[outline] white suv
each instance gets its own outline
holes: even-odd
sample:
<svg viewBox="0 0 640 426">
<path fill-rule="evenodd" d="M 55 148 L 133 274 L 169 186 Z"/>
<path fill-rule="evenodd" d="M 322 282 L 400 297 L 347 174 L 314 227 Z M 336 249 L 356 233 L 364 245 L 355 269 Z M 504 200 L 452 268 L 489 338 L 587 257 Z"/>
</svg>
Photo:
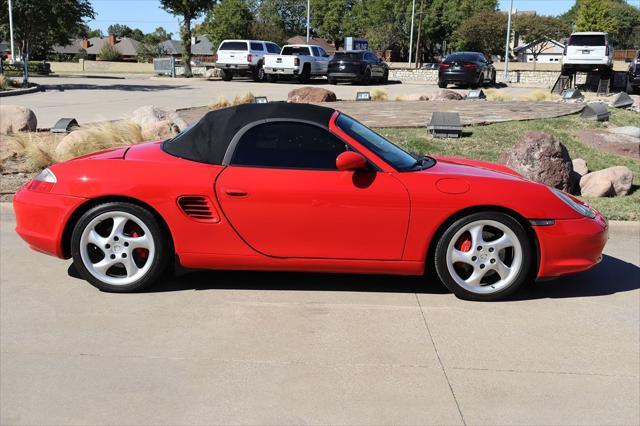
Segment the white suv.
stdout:
<svg viewBox="0 0 640 426">
<path fill-rule="evenodd" d="M 280 52 L 280 47 L 276 44 L 269 41 L 253 40 L 225 40 L 221 42 L 216 55 L 216 68 L 220 69 L 221 78 L 225 81 L 229 81 L 235 76 L 247 76 L 249 73 L 255 82 L 264 81 L 265 77 L 263 66 L 264 62 L 263 57 L 267 54 L 276 54 Z"/>
<path fill-rule="evenodd" d="M 613 50 L 609 43 L 608 34 L 603 32 L 573 32 L 565 44 L 562 62 L 562 70 L 563 74 L 569 74 L 578 71 L 585 72 L 598 71 L 604 73 L 610 72 L 613 64 Z"/>
</svg>

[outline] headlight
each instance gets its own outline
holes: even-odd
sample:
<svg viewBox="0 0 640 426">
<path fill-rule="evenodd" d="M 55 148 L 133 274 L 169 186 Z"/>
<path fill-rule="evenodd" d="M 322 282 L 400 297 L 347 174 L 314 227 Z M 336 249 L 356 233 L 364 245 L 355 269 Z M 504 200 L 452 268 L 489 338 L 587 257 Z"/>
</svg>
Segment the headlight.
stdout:
<svg viewBox="0 0 640 426">
<path fill-rule="evenodd" d="M 597 216 L 594 210 L 588 206 L 575 201 L 569 196 L 564 192 L 554 188 L 549 188 L 554 194 L 574 210 L 583 216 L 593 219 Z"/>
<path fill-rule="evenodd" d="M 52 190 L 57 180 L 55 175 L 50 169 L 46 168 L 36 175 L 32 181 L 28 184 L 27 189 L 32 191 L 48 193 Z"/>
<path fill-rule="evenodd" d="M 34 180 L 42 182 L 55 183 L 57 182 L 57 179 L 55 175 L 49 168 L 44 168 L 39 174 L 34 177 Z"/>
</svg>

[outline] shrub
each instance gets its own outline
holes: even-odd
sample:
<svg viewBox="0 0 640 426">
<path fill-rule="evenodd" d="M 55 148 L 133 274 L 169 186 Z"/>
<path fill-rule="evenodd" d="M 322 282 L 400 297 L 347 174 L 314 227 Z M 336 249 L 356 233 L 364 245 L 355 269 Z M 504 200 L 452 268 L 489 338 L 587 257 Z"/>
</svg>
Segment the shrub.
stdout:
<svg viewBox="0 0 640 426">
<path fill-rule="evenodd" d="M 99 51 L 98 58 L 103 61 L 118 61 L 121 59 L 121 55 L 119 51 L 115 47 L 108 43 L 105 43 Z"/>
<path fill-rule="evenodd" d="M 246 93 L 240 96 L 236 96 L 233 101 L 231 105 L 236 105 L 252 103 L 254 102 L 255 96 L 250 92 L 246 92 Z"/>
<path fill-rule="evenodd" d="M 208 107 L 213 110 L 225 108 L 230 106 L 231 104 L 227 98 L 223 96 L 219 96 L 216 100 L 215 102 L 209 104 Z"/>
<path fill-rule="evenodd" d="M 7 137 L 7 149 L 23 163 L 23 168 L 25 172 L 37 172 L 55 163 L 54 153 L 54 148 L 56 144 L 56 136 L 50 133 L 22 132 L 18 132 Z"/>
<path fill-rule="evenodd" d="M 55 150 L 55 156 L 56 161 L 65 161 L 83 155 L 107 149 L 123 146 L 141 143 L 143 139 L 140 126 L 129 120 L 124 120 L 115 122 L 103 122 L 82 127 L 78 130 L 72 132 L 63 139 L 58 145 Z"/>
<path fill-rule="evenodd" d="M 388 94 L 386 90 L 384 89 L 376 89 L 371 92 L 371 97 L 372 101 L 386 101 L 388 98 Z"/>
<path fill-rule="evenodd" d="M 485 92 L 488 101 L 508 101 L 513 100 L 513 96 L 510 94 L 506 93 L 503 91 L 496 89 L 487 89 Z"/>
</svg>

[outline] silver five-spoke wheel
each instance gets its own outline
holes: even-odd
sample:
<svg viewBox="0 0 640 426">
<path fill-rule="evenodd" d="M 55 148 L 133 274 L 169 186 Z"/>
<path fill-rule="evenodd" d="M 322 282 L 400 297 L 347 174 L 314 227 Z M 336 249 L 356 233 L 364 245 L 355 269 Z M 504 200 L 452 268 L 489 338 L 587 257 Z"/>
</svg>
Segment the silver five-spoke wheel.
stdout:
<svg viewBox="0 0 640 426">
<path fill-rule="evenodd" d="M 459 297 L 480 300 L 496 300 L 507 296 L 515 291 L 528 279 L 532 261 L 531 247 L 527 233 L 520 222 L 505 213 L 497 212 L 478 212 L 459 219 L 449 225 L 436 245 L 434 261 L 437 273 L 443 283 Z"/>
<path fill-rule="evenodd" d="M 152 263 L 155 252 L 155 246 L 148 227 L 138 218 L 128 213 L 120 211 L 113 211 L 104 213 L 94 218 L 83 231 L 81 238 L 81 255 L 84 265 L 92 275 L 103 282 L 114 285 L 125 285 L 134 282 L 146 274 Z"/>
<path fill-rule="evenodd" d="M 109 202 L 91 208 L 80 218 L 74 229 L 71 239 L 71 252 L 75 266 L 82 276 L 101 290 L 117 292 L 127 292 L 141 289 L 158 279 L 168 265 L 171 245 L 156 216 L 143 207 L 125 202 Z"/>
<path fill-rule="evenodd" d="M 522 246 L 514 232 L 502 223 L 490 220 L 480 220 L 463 226 L 450 241 L 447 251 L 447 267 L 453 279 L 462 287 L 471 292 L 478 293 L 489 293 L 498 291 L 510 285 L 518 274 L 522 264 Z"/>
</svg>

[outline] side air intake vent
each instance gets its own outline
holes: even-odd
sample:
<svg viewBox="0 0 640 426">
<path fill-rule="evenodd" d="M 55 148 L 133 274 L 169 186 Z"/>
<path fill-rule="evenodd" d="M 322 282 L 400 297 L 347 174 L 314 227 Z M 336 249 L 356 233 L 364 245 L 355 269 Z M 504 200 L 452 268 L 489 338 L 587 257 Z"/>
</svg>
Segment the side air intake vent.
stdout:
<svg viewBox="0 0 640 426">
<path fill-rule="evenodd" d="M 197 221 L 212 223 L 216 223 L 220 221 L 219 217 L 215 211 L 208 198 L 203 196 L 183 196 L 178 199 L 178 204 L 183 212 L 188 216 Z"/>
</svg>

